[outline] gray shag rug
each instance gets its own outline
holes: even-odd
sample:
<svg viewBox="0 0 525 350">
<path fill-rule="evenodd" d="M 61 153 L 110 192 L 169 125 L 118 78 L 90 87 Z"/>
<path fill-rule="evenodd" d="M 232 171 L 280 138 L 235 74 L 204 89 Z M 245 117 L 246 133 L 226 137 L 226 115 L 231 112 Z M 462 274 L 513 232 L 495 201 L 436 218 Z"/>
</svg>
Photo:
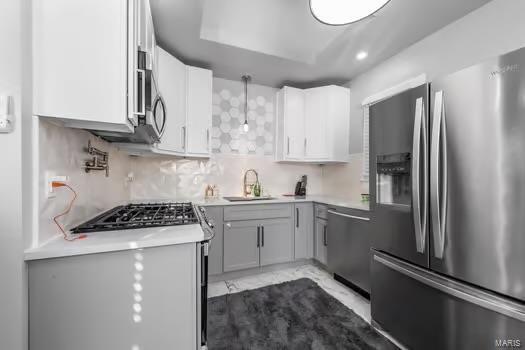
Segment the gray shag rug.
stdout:
<svg viewBox="0 0 525 350">
<path fill-rule="evenodd" d="M 208 302 L 208 346 L 209 350 L 230 349 L 380 349 L 398 349 L 395 345 L 371 327 L 368 323 L 326 292 L 310 279 L 301 279 L 232 294 L 210 298 Z"/>
</svg>

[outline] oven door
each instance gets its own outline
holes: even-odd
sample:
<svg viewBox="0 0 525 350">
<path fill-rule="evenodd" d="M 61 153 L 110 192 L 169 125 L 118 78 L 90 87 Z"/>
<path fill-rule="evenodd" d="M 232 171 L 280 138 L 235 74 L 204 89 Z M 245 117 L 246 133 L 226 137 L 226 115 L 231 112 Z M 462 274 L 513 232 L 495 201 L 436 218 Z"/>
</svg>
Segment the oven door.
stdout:
<svg viewBox="0 0 525 350">
<path fill-rule="evenodd" d="M 207 345 L 207 330 L 208 310 L 207 306 L 208 292 L 208 260 L 209 242 L 205 241 L 200 243 L 200 292 L 199 290 L 200 298 L 200 342 L 201 348 L 206 349 Z"/>
</svg>

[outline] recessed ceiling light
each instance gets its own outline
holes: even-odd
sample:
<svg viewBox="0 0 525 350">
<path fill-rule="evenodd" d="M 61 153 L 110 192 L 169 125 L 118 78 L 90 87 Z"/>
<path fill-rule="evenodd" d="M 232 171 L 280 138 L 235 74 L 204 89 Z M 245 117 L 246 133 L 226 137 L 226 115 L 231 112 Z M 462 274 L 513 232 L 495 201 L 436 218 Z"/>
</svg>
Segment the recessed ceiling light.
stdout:
<svg viewBox="0 0 525 350">
<path fill-rule="evenodd" d="M 365 59 L 366 57 L 367 59 L 368 53 L 364 51 L 361 51 L 357 53 L 356 58 L 356 59 L 361 60 Z"/>
<path fill-rule="evenodd" d="M 375 13 L 388 3 L 391 0 L 310 0 L 310 8 L 314 17 L 321 22 L 330 25 L 346 25 L 358 21 Z"/>
</svg>

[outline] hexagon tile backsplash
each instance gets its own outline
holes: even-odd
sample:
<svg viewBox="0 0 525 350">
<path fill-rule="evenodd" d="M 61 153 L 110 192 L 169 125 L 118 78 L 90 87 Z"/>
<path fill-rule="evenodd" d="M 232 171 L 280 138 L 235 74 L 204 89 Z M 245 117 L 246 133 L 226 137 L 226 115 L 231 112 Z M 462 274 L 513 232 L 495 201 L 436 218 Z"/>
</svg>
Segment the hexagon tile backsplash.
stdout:
<svg viewBox="0 0 525 350">
<path fill-rule="evenodd" d="M 212 153 L 247 155 L 273 155 L 274 149 L 275 127 L 275 97 L 276 89 L 259 85 L 248 85 L 248 119 L 249 131 L 245 133 L 242 128 L 245 118 L 244 112 L 245 106 L 243 83 L 214 77 L 213 93 L 212 142 Z"/>
</svg>

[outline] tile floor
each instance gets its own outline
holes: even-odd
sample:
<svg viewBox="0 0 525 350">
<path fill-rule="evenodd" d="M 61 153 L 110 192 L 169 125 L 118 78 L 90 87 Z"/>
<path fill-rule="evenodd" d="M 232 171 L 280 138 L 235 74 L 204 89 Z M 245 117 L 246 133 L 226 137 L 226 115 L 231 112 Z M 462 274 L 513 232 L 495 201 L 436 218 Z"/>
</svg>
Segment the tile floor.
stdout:
<svg viewBox="0 0 525 350">
<path fill-rule="evenodd" d="M 314 265 L 309 264 L 296 267 L 290 268 L 244 277 L 237 279 L 210 283 L 208 292 L 210 297 L 233 293 L 251 289 L 255 289 L 272 284 L 276 284 L 301 278 L 309 278 L 314 281 L 322 288 L 331 295 L 364 319 L 370 323 L 371 318 L 370 313 L 370 305 L 369 301 L 342 284 L 334 280 L 330 274 L 322 269 Z"/>
</svg>

